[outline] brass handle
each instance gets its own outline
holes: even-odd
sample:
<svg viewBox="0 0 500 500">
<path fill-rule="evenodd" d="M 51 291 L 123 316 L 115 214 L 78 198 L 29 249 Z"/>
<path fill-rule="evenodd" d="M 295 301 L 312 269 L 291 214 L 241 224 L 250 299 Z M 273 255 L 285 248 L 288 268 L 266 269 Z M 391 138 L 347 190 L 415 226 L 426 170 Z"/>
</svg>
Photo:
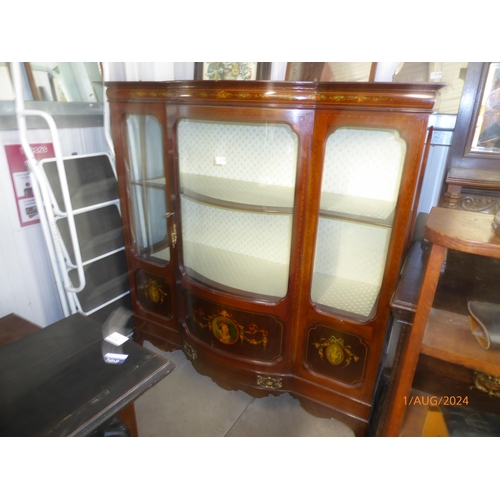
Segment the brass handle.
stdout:
<svg viewBox="0 0 500 500">
<path fill-rule="evenodd" d="M 487 393 L 492 396 L 500 397 L 500 377 L 496 377 L 492 375 L 485 373 L 475 371 L 473 375 L 474 386 L 479 390 L 483 392 Z"/>
<path fill-rule="evenodd" d="M 282 378 L 280 377 L 276 378 L 270 377 L 265 377 L 258 375 L 257 376 L 257 385 L 260 387 L 267 389 L 281 389 L 282 387 Z"/>
<path fill-rule="evenodd" d="M 172 247 L 175 248 L 177 240 L 177 235 L 176 226 L 174 222 L 173 227 L 171 233 L 171 239 Z"/>
<path fill-rule="evenodd" d="M 171 237 L 172 248 L 173 247 L 174 249 L 177 241 L 177 234 L 176 227 L 175 222 L 172 226 Z M 163 215 L 164 220 L 165 219 L 167 219 L 176 214 L 173 212 L 168 212 Z"/>
<path fill-rule="evenodd" d="M 198 355 L 197 351 L 187 342 L 185 340 L 183 343 L 182 349 L 183 351 L 186 355 L 188 357 L 192 360 L 196 360 Z"/>
</svg>

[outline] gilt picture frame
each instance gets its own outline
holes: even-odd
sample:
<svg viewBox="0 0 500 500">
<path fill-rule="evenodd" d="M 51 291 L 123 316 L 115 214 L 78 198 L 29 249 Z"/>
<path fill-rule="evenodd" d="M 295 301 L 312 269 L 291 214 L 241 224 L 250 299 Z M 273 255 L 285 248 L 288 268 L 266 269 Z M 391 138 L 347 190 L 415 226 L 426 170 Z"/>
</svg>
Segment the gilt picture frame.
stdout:
<svg viewBox="0 0 500 500">
<path fill-rule="evenodd" d="M 471 137 L 470 152 L 476 153 L 500 155 L 500 63 L 489 63 L 483 70 L 484 76 L 481 91 L 481 97 L 477 99 L 476 107 L 471 128 L 469 132 Z"/>
<path fill-rule="evenodd" d="M 197 80 L 210 80 L 214 81 L 233 80 L 269 80 L 270 76 L 271 62 L 195 62 L 194 78 Z"/>
</svg>

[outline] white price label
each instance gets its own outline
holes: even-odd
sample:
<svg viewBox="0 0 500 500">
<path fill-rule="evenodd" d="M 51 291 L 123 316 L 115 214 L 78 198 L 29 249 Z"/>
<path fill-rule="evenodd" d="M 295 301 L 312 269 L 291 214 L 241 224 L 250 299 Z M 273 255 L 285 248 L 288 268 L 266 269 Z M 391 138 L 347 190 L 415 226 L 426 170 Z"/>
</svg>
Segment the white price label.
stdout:
<svg viewBox="0 0 500 500">
<path fill-rule="evenodd" d="M 105 338 L 104 340 L 116 346 L 120 346 L 128 340 L 130 340 L 125 336 L 117 332 L 114 332 Z"/>
</svg>

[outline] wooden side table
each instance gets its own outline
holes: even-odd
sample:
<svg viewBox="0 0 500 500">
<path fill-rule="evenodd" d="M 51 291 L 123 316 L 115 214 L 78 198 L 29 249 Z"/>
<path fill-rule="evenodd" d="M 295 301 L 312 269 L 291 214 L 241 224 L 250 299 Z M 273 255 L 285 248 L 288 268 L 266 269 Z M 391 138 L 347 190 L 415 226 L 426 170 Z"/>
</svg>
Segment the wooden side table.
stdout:
<svg viewBox="0 0 500 500">
<path fill-rule="evenodd" d="M 41 327 L 14 313 L 12 313 L 1 318 L 0 319 L 0 348 L 5 346 L 37 331 L 41 329 Z"/>
<path fill-rule="evenodd" d="M 462 252 L 479 258 L 500 259 L 500 238 L 493 233 L 491 226 L 494 216 L 442 208 L 433 208 L 428 218 L 423 236 L 432 244 L 410 333 L 400 346 L 399 359 L 393 370 L 391 391 L 388 395 L 387 405 L 379 434 L 385 436 L 400 436 L 418 361 L 422 357 L 446 362 L 495 377 L 500 377 L 500 348 L 493 346 L 485 351 L 473 336 L 470 328 L 468 315 L 464 311 L 463 305 L 467 300 L 467 290 L 460 281 L 449 297 L 436 296 L 436 291 L 448 250 Z M 457 304 L 455 310 L 446 307 L 445 302 Z M 415 277 L 414 286 L 420 286 L 419 277 Z M 412 314 L 411 300 L 408 304 L 408 314 Z M 497 293 L 497 300 L 500 305 L 500 293 Z M 497 291 L 500 292 L 500 282 Z M 469 270 L 464 269 L 464 274 Z"/>
</svg>

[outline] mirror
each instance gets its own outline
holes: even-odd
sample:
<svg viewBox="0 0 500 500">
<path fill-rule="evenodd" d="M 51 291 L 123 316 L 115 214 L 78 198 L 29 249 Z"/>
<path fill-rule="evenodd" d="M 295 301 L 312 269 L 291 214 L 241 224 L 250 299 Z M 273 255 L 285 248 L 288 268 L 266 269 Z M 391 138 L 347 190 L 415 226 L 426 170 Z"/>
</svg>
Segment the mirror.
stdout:
<svg viewBox="0 0 500 500">
<path fill-rule="evenodd" d="M 43 101 L 74 102 L 103 102 L 104 90 L 101 71 L 98 62 L 33 62 L 24 63 L 28 80 L 34 100 Z"/>
<path fill-rule="evenodd" d="M 362 82 L 374 81 L 376 67 L 376 63 L 368 62 L 288 62 L 285 79 L 287 81 L 339 81 Z"/>
<path fill-rule="evenodd" d="M 11 78 L 9 66 L 7 62 L 0 62 L 0 100 L 15 100 L 15 95 Z"/>
<path fill-rule="evenodd" d="M 475 120 L 473 136 L 470 149 L 472 152 L 493 153 L 500 154 L 500 63 L 490 63 L 489 66 L 478 112 Z"/>
</svg>

